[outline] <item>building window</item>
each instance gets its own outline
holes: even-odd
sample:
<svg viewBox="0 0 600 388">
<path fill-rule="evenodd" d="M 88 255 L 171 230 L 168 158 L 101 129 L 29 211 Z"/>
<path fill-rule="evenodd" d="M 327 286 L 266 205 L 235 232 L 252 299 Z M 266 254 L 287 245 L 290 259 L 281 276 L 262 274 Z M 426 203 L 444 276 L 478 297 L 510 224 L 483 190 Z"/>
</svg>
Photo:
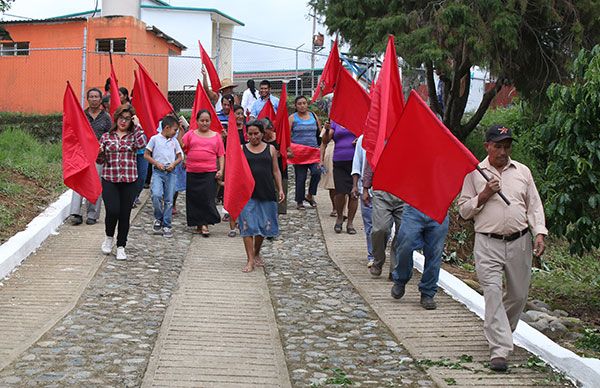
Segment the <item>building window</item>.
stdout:
<svg viewBox="0 0 600 388">
<path fill-rule="evenodd" d="M 112 39 L 96 39 L 96 52 L 110 52 L 117 53 L 121 52 L 122 53 L 126 52 L 126 38 L 116 38 Z"/>
<path fill-rule="evenodd" d="M 3 43 L 0 43 L 0 56 L 18 56 L 25 55 L 25 56 L 29 55 L 29 42 L 7 42 Z"/>
</svg>

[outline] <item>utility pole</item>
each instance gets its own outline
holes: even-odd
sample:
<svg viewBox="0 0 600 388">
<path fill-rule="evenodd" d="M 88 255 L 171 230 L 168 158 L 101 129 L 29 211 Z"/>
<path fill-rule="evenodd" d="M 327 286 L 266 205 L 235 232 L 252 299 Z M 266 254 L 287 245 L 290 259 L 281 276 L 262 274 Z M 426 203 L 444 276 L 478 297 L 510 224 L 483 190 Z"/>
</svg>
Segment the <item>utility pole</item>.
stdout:
<svg viewBox="0 0 600 388">
<path fill-rule="evenodd" d="M 298 51 L 304 44 L 304 43 L 299 46 L 295 48 L 296 56 L 296 64 L 295 79 L 296 77 L 295 86 L 295 95 L 298 96 L 298 81 L 299 77 L 298 68 Z"/>
<path fill-rule="evenodd" d="M 316 11 L 314 7 L 312 11 L 312 14 L 309 14 L 309 16 L 312 16 L 313 20 L 312 32 L 311 41 L 312 42 L 311 49 L 311 93 L 314 93 L 314 77 L 315 55 L 315 48 L 314 41 L 316 30 Z"/>
</svg>

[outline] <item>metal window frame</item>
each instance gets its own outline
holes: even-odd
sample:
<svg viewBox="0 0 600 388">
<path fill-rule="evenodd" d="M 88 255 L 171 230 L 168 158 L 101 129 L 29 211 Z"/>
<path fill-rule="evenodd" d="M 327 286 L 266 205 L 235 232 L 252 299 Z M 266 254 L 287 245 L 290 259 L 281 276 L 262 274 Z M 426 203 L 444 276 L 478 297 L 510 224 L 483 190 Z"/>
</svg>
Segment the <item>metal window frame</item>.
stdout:
<svg viewBox="0 0 600 388">
<path fill-rule="evenodd" d="M 30 51 L 29 46 L 30 42 L 26 41 L 21 42 L 0 43 L 0 56 L 28 56 Z M 18 48 L 19 44 L 27 45 L 27 48 Z"/>
<path fill-rule="evenodd" d="M 121 53 L 126 53 L 127 51 L 127 39 L 128 38 L 125 37 L 121 38 L 97 38 L 96 41 L 96 52 L 102 52 Z M 115 51 L 114 49 L 115 41 L 121 41 L 121 39 L 124 43 L 123 51 Z M 99 45 L 101 41 L 108 41 L 109 43 L 109 51 L 101 50 L 100 49 Z"/>
</svg>

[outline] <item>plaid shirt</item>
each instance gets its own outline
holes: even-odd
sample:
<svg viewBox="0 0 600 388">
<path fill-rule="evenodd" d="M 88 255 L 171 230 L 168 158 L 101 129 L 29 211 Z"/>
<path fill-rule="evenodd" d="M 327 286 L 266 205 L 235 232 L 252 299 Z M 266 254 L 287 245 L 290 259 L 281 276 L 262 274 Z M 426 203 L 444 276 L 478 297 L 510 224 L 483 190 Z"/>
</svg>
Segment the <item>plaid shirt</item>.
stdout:
<svg viewBox="0 0 600 388">
<path fill-rule="evenodd" d="M 146 144 L 145 138 L 140 127 L 135 127 L 134 131 L 126 134 L 120 140 L 116 130 L 104 133 L 100 139 L 100 153 L 98 159 L 98 163 L 104 164 L 101 177 L 107 181 L 115 183 L 130 183 L 136 181 L 138 176 L 137 167 L 136 154 L 137 150 L 145 148 Z"/>
</svg>

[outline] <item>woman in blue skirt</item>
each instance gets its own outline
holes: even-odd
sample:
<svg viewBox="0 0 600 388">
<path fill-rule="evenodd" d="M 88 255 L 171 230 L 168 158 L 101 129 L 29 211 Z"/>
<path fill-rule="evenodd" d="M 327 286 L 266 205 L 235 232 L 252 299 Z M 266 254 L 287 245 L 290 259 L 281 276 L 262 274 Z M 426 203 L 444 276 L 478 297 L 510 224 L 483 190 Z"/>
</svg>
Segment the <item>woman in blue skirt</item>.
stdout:
<svg viewBox="0 0 600 388">
<path fill-rule="evenodd" d="M 282 186 L 282 180 L 277 158 L 277 152 L 274 146 L 263 142 L 264 128 L 262 121 L 255 120 L 248 123 L 247 128 L 248 143 L 242 146 L 255 182 L 255 187 L 251 197 L 239 216 L 239 224 L 240 234 L 243 238 L 247 257 L 247 264 L 242 271 L 247 272 L 253 271 L 254 267 L 263 266 L 264 263 L 260 255 L 260 250 L 265 237 L 275 237 L 279 234 L 277 215 L 277 203 L 284 201 L 285 195 Z"/>
</svg>

